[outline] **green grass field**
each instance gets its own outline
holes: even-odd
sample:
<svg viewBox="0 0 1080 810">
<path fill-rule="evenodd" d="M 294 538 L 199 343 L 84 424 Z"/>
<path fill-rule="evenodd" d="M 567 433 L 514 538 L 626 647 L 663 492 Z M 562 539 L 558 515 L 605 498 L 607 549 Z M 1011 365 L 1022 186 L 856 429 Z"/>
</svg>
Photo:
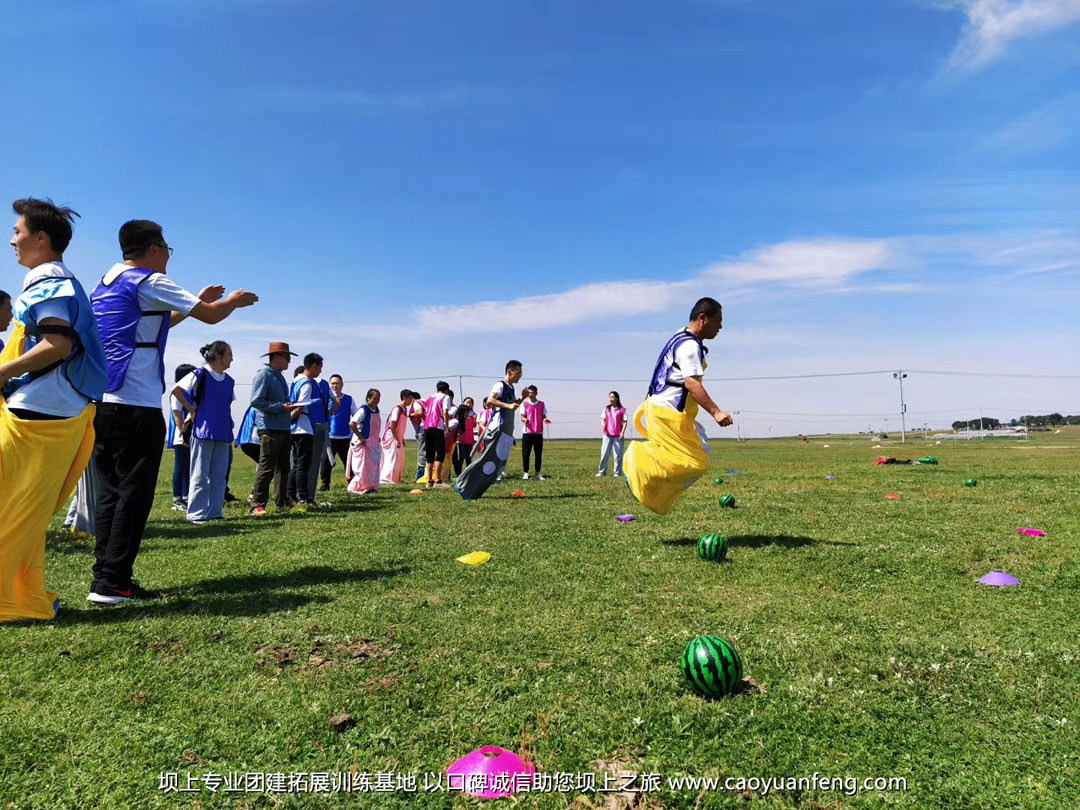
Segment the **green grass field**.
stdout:
<svg viewBox="0 0 1080 810">
<path fill-rule="evenodd" d="M 92 546 L 55 528 L 48 541 L 48 582 L 64 601 L 56 621 L 0 628 L 0 808 L 329 807 L 479 807 L 483 802 L 457 793 L 424 792 L 425 777 L 487 743 L 523 752 L 544 773 L 594 774 L 600 788 L 606 771 L 674 776 L 780 777 L 904 778 L 904 791 L 668 789 L 631 795 L 575 791 L 526 793 L 495 806 L 665 808 L 1073 808 L 1080 805 L 1080 622 L 1079 618 L 1080 430 L 1031 440 L 892 444 L 874 450 L 867 438 L 716 442 L 712 469 L 665 518 L 639 509 L 621 480 L 594 478 L 599 442 L 550 442 L 545 482 L 508 480 L 469 504 L 449 490 L 414 496 L 401 486 L 368 497 L 346 495 L 336 479 L 331 511 L 250 519 L 233 507 L 234 521 L 195 528 L 169 509 L 170 454 L 164 460 L 157 502 L 135 573 L 145 586 L 168 591 L 168 600 L 97 609 L 86 603 Z M 416 791 L 329 794 L 234 792 L 166 793 L 158 776 L 249 773 L 339 773 L 416 775 Z M 751 683 L 737 696 L 708 702 L 686 689 L 678 659 L 691 638 L 708 632 L 735 642 Z M 696 558 L 696 539 L 719 530 L 731 543 L 726 563 L 707 563 Z M 933 452 L 941 466 L 881 467 L 871 464 L 878 454 L 916 457 Z M 1023 582 L 1016 588 L 985 588 L 974 581 L 992 569 L 1006 569 Z M 249 492 L 254 465 L 238 454 L 232 489 Z M 454 559 L 475 549 L 491 552 L 488 564 L 470 568 Z M 335 731 L 329 718 L 350 713 L 356 725 Z M 737 496 L 735 511 L 716 506 L 723 491 Z M 1045 538 L 1021 537 L 1016 526 L 1041 527 Z M 612 520 L 624 511 L 639 515 L 631 524 Z"/>
</svg>

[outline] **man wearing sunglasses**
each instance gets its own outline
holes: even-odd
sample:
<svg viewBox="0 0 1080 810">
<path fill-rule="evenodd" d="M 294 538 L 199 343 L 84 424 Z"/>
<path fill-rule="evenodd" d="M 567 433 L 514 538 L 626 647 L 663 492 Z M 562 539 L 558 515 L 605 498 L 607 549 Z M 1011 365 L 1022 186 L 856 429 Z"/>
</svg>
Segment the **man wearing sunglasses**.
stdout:
<svg viewBox="0 0 1080 810">
<path fill-rule="evenodd" d="M 161 225 L 148 220 L 132 220 L 121 226 L 118 237 L 124 261 L 111 267 L 90 297 L 108 362 L 108 382 L 95 419 L 95 463 L 101 484 L 96 516 L 97 541 L 89 601 L 110 606 L 132 599 L 160 599 L 160 593 L 143 589 L 131 576 L 153 501 L 166 432 L 160 400 L 165 390 L 164 356 L 169 330 L 188 317 L 210 324 L 219 323 L 237 309 L 257 303 L 257 295 L 237 289 L 225 297 L 223 285 L 208 285 L 196 296 L 169 279 L 165 273 L 174 249 L 165 240 Z"/>
</svg>

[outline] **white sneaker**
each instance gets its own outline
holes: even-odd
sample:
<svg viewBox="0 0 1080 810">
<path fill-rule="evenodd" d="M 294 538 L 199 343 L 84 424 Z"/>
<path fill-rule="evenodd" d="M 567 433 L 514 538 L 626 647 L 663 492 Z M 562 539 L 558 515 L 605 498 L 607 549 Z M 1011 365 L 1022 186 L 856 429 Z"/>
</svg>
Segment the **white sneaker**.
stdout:
<svg viewBox="0 0 1080 810">
<path fill-rule="evenodd" d="M 603 473 L 598 473 L 594 476 L 597 477 L 605 477 L 605 474 Z"/>
<path fill-rule="evenodd" d="M 538 473 L 537 473 L 535 477 L 536 480 L 542 480 L 540 481 L 546 480 L 545 477 Z"/>
<path fill-rule="evenodd" d="M 524 473 L 523 477 L 523 480 L 529 480 L 530 476 L 529 473 Z"/>
</svg>

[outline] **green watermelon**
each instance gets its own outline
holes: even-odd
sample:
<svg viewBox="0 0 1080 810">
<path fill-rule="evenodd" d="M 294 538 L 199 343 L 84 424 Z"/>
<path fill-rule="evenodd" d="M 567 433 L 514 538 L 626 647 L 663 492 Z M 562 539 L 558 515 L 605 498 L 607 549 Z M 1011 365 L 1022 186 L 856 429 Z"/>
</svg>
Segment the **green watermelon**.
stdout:
<svg viewBox="0 0 1080 810">
<path fill-rule="evenodd" d="M 726 493 L 720 496 L 719 501 L 720 506 L 726 508 L 735 508 L 735 498 L 731 493 Z"/>
<path fill-rule="evenodd" d="M 718 485 L 723 483 L 724 479 L 722 477 L 718 477 L 714 479 L 714 484 Z"/>
<path fill-rule="evenodd" d="M 703 536 L 699 541 L 697 548 L 699 557 L 704 560 L 721 562 L 726 556 L 728 549 L 728 545 L 726 540 L 721 534 L 715 533 L 710 533 Z"/>
<path fill-rule="evenodd" d="M 731 694 L 742 681 L 742 667 L 741 660 L 733 644 L 726 640 L 715 636 L 707 635 L 697 637 L 686 647 L 681 660 L 683 672 L 689 684 L 696 692 L 705 697 L 716 698 Z"/>
</svg>

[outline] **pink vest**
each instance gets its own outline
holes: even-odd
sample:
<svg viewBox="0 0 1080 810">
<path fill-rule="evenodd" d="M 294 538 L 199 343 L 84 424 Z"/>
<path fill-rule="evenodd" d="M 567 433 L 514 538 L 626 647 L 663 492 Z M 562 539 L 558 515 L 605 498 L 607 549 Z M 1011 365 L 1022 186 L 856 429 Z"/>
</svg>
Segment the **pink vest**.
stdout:
<svg viewBox="0 0 1080 810">
<path fill-rule="evenodd" d="M 534 404 L 526 400 L 522 405 L 525 417 L 525 433 L 538 434 L 543 432 L 543 420 L 545 408 L 544 402 L 539 400 Z"/>
<path fill-rule="evenodd" d="M 604 409 L 604 429 L 605 435 L 616 437 L 620 435 L 622 431 L 625 419 L 626 409 L 622 407 L 616 408 L 609 406 Z"/>
<path fill-rule="evenodd" d="M 424 402 L 424 429 L 445 429 L 444 418 L 444 412 L 447 407 L 448 397 L 444 394 L 436 394 Z"/>
<path fill-rule="evenodd" d="M 407 421 L 405 412 L 400 404 L 394 406 L 387 421 L 383 436 L 392 435 L 395 440 L 400 441 L 404 438 Z"/>
<path fill-rule="evenodd" d="M 466 417 L 464 425 L 458 440 L 462 444 L 471 445 L 475 443 L 475 436 L 474 432 L 476 427 L 476 417 L 474 413 L 470 412 L 469 416 Z"/>
</svg>

